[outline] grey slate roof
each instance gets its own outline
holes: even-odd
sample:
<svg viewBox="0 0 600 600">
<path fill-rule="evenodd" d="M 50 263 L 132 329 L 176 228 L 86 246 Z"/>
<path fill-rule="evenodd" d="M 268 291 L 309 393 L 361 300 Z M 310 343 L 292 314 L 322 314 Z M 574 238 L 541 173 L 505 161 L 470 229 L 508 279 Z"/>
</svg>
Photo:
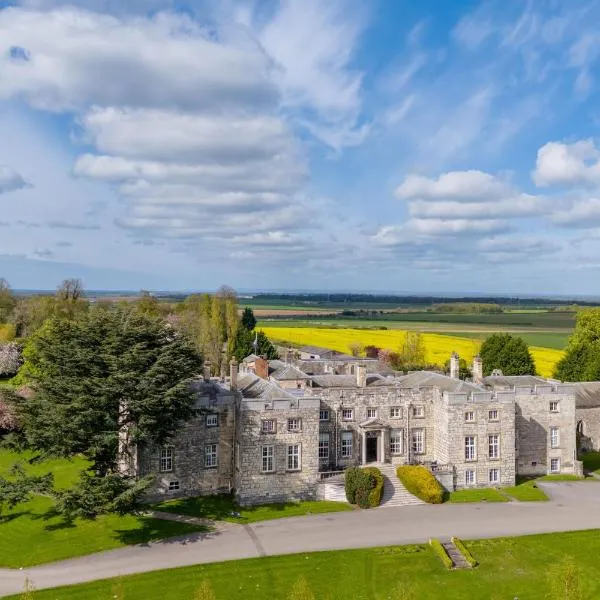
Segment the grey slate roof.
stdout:
<svg viewBox="0 0 600 600">
<path fill-rule="evenodd" d="M 527 386 L 532 387 L 536 385 L 548 385 L 548 380 L 541 377 L 529 375 L 513 376 L 500 375 L 498 376 L 488 376 L 483 378 L 483 384 L 494 389 L 498 388 L 499 389 L 507 388 L 511 389 L 516 386 Z"/>
<path fill-rule="evenodd" d="M 265 380 L 251 373 L 246 373 L 238 376 L 238 389 L 244 398 L 251 399 L 261 399 L 265 400 L 282 399 L 295 399 L 295 397 L 279 387 L 276 383 Z"/>
<path fill-rule="evenodd" d="M 426 371 L 418 371 L 404 376 L 397 377 L 393 380 L 398 382 L 401 388 L 437 387 L 442 391 L 454 393 L 461 393 L 480 392 L 483 388 L 475 384 L 452 378 L 438 373 Z"/>
<path fill-rule="evenodd" d="M 576 408 L 591 408 L 600 407 L 600 382 L 582 382 L 573 384 L 575 386 L 576 404 Z"/>
<path fill-rule="evenodd" d="M 258 357 L 258 356 L 252 353 L 248 356 L 244 358 L 242 362 L 245 363 L 250 363 L 255 362 Z"/>
<path fill-rule="evenodd" d="M 308 376 L 296 367 L 287 364 L 279 360 L 271 360 L 269 363 L 269 376 L 279 381 L 290 380 L 303 380 L 308 379 Z"/>
<path fill-rule="evenodd" d="M 343 387 L 348 388 L 353 388 L 357 387 L 357 380 L 356 375 L 347 375 L 328 374 L 324 375 L 319 375 L 311 376 L 310 378 L 314 384 L 318 387 L 326 388 L 330 387 L 335 388 Z M 367 387 L 374 385 L 378 385 L 382 382 L 386 382 L 383 384 L 393 384 L 395 380 L 389 380 L 377 374 L 368 374 L 366 380 Z"/>
</svg>

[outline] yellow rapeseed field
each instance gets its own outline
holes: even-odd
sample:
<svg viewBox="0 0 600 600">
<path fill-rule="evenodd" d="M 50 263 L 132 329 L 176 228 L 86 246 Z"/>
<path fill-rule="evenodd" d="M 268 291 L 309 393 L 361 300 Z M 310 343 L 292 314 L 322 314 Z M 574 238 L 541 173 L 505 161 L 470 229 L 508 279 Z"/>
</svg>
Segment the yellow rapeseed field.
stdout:
<svg viewBox="0 0 600 600">
<path fill-rule="evenodd" d="M 273 328 L 267 327 L 262 329 L 267 336 L 274 341 L 285 342 L 295 345 L 312 345 L 349 353 L 351 343 L 357 343 L 376 346 L 383 349 L 396 350 L 402 346 L 406 335 L 406 331 L 400 330 L 366 330 L 345 328 L 335 329 L 302 327 L 294 328 Z M 429 363 L 443 366 L 450 356 L 451 352 L 456 351 L 463 358 L 470 362 L 481 346 L 479 340 L 428 333 L 422 333 L 426 350 L 426 359 Z M 551 377 L 555 365 L 564 354 L 559 350 L 537 347 L 530 347 L 539 374 L 545 377 Z"/>
</svg>

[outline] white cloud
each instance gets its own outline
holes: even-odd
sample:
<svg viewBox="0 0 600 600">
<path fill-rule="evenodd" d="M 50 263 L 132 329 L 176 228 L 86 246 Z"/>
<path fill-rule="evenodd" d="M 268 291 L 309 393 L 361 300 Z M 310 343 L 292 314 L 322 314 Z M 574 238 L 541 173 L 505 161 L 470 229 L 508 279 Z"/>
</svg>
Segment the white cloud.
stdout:
<svg viewBox="0 0 600 600">
<path fill-rule="evenodd" d="M 18 190 L 24 188 L 31 186 L 20 174 L 13 169 L 7 166 L 0 165 L 0 194 Z"/>
<path fill-rule="evenodd" d="M 574 228 L 591 228 L 600 226 L 600 198 L 589 198 L 587 199 L 575 201 L 569 209 L 557 212 L 553 215 L 552 219 L 555 224 L 565 227 Z"/>
<path fill-rule="evenodd" d="M 538 186 L 564 185 L 600 185 L 600 151 L 592 140 L 582 140 L 570 144 L 558 142 L 549 142 L 538 150 L 536 168 L 533 174 L 533 179 Z"/>
<path fill-rule="evenodd" d="M 460 219 L 479 219 L 502 218 L 502 219 L 535 216 L 543 215 L 549 211 L 549 204 L 546 199 L 526 194 L 516 194 L 504 199 L 475 202 L 445 201 L 414 201 L 410 203 L 409 208 L 410 215 L 414 217 L 427 218 Z"/>
</svg>

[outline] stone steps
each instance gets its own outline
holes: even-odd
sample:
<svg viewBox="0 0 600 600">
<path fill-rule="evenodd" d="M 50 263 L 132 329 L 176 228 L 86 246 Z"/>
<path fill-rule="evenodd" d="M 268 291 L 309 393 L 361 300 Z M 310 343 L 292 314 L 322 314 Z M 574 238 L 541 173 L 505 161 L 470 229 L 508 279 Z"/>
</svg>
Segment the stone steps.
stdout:
<svg viewBox="0 0 600 600">
<path fill-rule="evenodd" d="M 338 476 L 318 483 L 317 488 L 317 499 L 322 500 L 336 501 L 343 502 L 347 502 L 345 488 L 344 480 L 343 476 Z"/>
<path fill-rule="evenodd" d="M 384 490 L 380 507 L 408 506 L 424 504 L 424 502 L 407 491 L 396 475 L 396 467 L 388 464 L 373 465 L 380 469 L 384 477 Z"/>
<path fill-rule="evenodd" d="M 444 542 L 442 544 L 448 555 L 452 561 L 455 569 L 467 569 L 471 567 L 464 557 L 460 551 L 452 541 Z"/>
</svg>

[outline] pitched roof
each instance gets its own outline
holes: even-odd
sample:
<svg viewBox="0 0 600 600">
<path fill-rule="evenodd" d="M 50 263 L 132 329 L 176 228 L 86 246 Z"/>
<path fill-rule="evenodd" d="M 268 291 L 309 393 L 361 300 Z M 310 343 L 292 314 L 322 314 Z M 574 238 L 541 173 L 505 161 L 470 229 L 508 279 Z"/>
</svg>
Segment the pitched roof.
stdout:
<svg viewBox="0 0 600 600">
<path fill-rule="evenodd" d="M 308 379 L 308 376 L 299 369 L 291 365 L 289 365 L 279 360 L 273 360 L 269 362 L 269 376 L 279 381 L 290 380 L 303 380 Z"/>
<path fill-rule="evenodd" d="M 261 399 L 265 400 L 282 399 L 293 399 L 296 397 L 281 388 L 275 383 L 261 378 L 252 373 L 239 374 L 237 386 L 243 397 L 249 399 Z"/>
<path fill-rule="evenodd" d="M 576 408 L 591 408 L 600 407 L 600 382 L 582 382 L 573 384 L 575 386 Z"/>
<path fill-rule="evenodd" d="M 459 379 L 455 379 L 445 375 L 434 372 L 426 371 L 417 371 L 404 376 L 394 378 L 399 384 L 401 388 L 408 388 L 435 387 L 443 391 L 454 393 L 463 393 L 478 392 L 482 391 L 482 387 Z"/>
<path fill-rule="evenodd" d="M 245 363 L 251 363 L 256 361 L 259 357 L 253 353 L 248 356 L 244 358 L 242 362 Z"/>
<path fill-rule="evenodd" d="M 316 375 L 310 377 L 311 381 L 318 387 L 327 388 L 337 388 L 341 387 L 352 388 L 357 388 L 357 380 L 356 375 L 334 374 L 326 374 L 324 375 Z M 374 385 L 379 385 L 394 384 L 394 380 L 387 379 L 378 374 L 368 374 L 366 380 L 367 387 Z"/>
<path fill-rule="evenodd" d="M 536 385 L 548 385 L 549 381 L 541 377 L 530 375 L 513 376 L 501 375 L 483 377 L 484 385 L 494 388 L 512 388 L 516 386 L 527 386 L 532 387 Z"/>
</svg>

